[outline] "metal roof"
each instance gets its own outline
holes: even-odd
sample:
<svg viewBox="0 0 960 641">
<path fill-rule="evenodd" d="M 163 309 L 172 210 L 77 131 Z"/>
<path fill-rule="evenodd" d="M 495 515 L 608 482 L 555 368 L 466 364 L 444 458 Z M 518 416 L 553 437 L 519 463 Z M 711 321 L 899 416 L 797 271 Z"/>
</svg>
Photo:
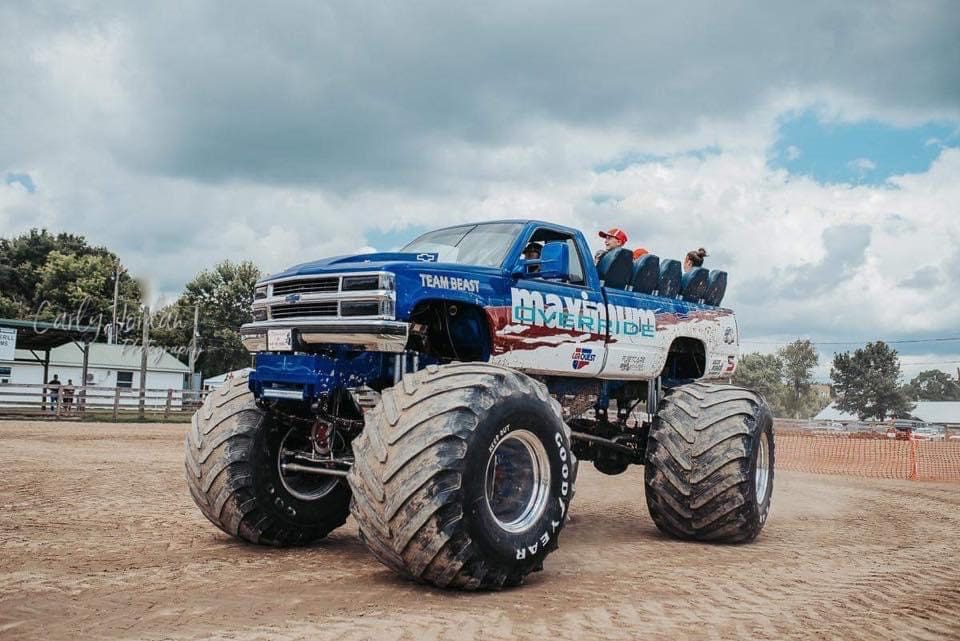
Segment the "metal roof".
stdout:
<svg viewBox="0 0 960 641">
<path fill-rule="evenodd" d="M 73 325 L 64 327 L 62 323 L 54 323 L 24 320 L 0 319 L 0 328 L 9 328 L 17 330 L 17 340 L 16 344 L 18 348 L 30 350 L 47 350 L 75 341 L 94 340 L 98 333 L 98 327 Z"/>
<path fill-rule="evenodd" d="M 93 368 L 139 371 L 141 364 L 141 347 L 137 345 L 90 343 L 88 367 Z M 190 373 L 189 367 L 161 348 L 153 347 L 148 349 L 147 367 L 148 371 L 163 372 Z M 50 355 L 50 366 L 82 367 L 83 355 L 81 347 L 73 342 L 52 349 Z M 34 361 L 32 354 L 26 350 L 16 349 L 15 358 L 19 361 Z"/>
</svg>

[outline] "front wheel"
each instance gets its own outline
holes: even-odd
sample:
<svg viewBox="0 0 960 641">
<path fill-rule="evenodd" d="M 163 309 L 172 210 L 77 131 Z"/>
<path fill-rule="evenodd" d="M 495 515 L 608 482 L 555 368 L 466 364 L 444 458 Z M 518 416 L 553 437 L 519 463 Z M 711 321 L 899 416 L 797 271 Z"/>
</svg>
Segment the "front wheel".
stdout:
<svg viewBox="0 0 960 641">
<path fill-rule="evenodd" d="M 773 488 L 774 470 L 774 443 L 771 413 L 761 396 L 749 390 L 728 385 L 693 383 L 671 389 L 661 402 L 649 433 L 645 466 L 646 502 L 653 521 L 661 531 L 681 539 L 740 543 L 753 540 L 762 530 L 768 515 Z"/>
<path fill-rule="evenodd" d="M 205 517 L 227 534 L 253 543 L 281 546 L 306 544 L 321 538 L 344 523 L 349 513 L 350 490 L 344 479 L 301 471 L 310 468 L 297 462 L 310 454 L 309 429 L 284 417 L 267 413 L 257 407 L 245 374 L 228 381 L 218 390 L 210 394 L 195 415 L 185 440 L 186 479 L 191 495 Z"/>
<path fill-rule="evenodd" d="M 562 420 L 559 406 L 540 383 L 516 371 L 484 363 L 432 366 L 404 378 L 399 386 L 383 392 L 380 404 L 368 414 L 364 432 L 353 441 L 355 460 L 348 477 L 353 493 L 351 509 L 366 545 L 379 560 L 402 576 L 441 587 L 468 589 L 491 589 L 520 584 L 529 573 L 541 569 L 545 557 L 556 548 L 574 490 L 576 463 L 570 447 L 569 430 Z"/>
</svg>

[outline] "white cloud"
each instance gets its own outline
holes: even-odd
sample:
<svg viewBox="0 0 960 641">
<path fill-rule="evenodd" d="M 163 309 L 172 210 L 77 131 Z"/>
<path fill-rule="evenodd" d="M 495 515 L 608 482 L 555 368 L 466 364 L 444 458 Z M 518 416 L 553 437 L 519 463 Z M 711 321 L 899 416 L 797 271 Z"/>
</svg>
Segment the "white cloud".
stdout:
<svg viewBox="0 0 960 641">
<path fill-rule="evenodd" d="M 858 158 L 847 163 L 848 167 L 856 172 L 861 176 L 876 169 L 877 166 L 875 162 L 868 158 Z"/>
<path fill-rule="evenodd" d="M 786 148 L 785 154 L 786 158 L 791 161 L 800 158 L 803 152 L 795 145 L 791 145 Z"/>
</svg>

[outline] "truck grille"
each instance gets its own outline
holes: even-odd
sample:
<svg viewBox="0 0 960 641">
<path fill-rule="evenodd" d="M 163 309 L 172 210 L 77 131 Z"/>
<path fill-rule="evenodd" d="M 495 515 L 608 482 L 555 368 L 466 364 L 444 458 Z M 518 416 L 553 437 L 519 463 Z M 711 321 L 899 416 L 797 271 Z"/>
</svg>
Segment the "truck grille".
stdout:
<svg viewBox="0 0 960 641">
<path fill-rule="evenodd" d="M 338 301 L 326 301 L 324 302 L 313 302 L 289 305 L 274 305 L 271 309 L 272 319 L 280 319 L 300 317 L 336 317 L 338 314 Z"/>
<path fill-rule="evenodd" d="M 339 277 L 328 277 L 322 278 L 285 281 L 273 284 L 272 296 L 284 296 L 290 294 L 301 294 L 337 292 L 339 289 Z"/>
</svg>

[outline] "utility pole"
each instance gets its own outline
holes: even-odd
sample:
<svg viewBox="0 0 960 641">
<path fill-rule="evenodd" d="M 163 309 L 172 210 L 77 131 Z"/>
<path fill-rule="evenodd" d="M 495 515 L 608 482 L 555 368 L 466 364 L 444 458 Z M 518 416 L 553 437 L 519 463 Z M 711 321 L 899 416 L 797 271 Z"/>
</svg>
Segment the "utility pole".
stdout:
<svg viewBox="0 0 960 641">
<path fill-rule="evenodd" d="M 196 353 L 198 333 L 199 306 L 195 304 L 194 309 L 194 313 L 193 330 L 190 345 L 189 359 L 190 377 L 191 375 L 190 384 L 191 389 L 195 389 L 194 379 L 195 377 Z"/>
<path fill-rule="evenodd" d="M 145 413 L 145 394 L 146 384 L 147 364 L 149 345 L 150 310 L 148 305 L 144 305 L 143 322 L 142 345 L 139 393 L 139 402 L 138 411 L 140 420 L 144 419 Z"/>
<path fill-rule="evenodd" d="M 113 303 L 113 308 L 111 329 L 109 337 L 109 344 L 115 344 L 116 340 L 115 335 L 117 331 L 117 312 L 119 288 L 120 264 L 118 258 L 115 264 L 114 286 Z"/>
</svg>

